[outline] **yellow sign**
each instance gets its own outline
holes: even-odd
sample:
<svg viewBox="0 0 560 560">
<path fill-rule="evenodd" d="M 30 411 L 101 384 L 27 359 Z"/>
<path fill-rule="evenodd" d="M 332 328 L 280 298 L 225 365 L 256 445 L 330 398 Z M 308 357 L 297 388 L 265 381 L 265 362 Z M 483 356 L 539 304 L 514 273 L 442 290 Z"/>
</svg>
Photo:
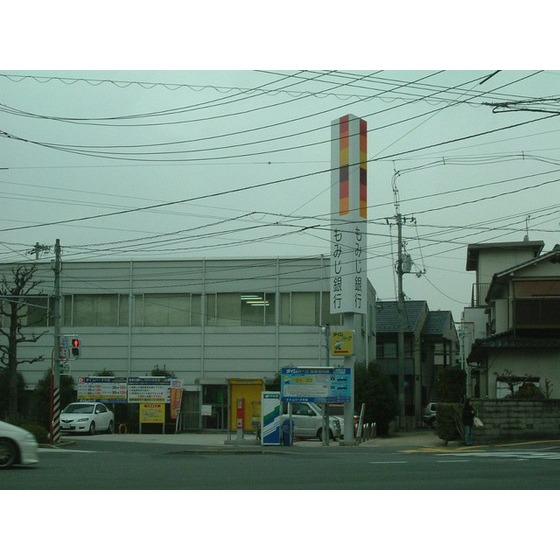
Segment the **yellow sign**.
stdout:
<svg viewBox="0 0 560 560">
<path fill-rule="evenodd" d="M 353 346 L 353 341 L 354 331 L 348 330 L 346 331 L 333 331 L 331 334 L 330 347 L 331 351 L 331 355 L 336 356 L 340 356 L 353 355 L 354 351 Z"/>
<path fill-rule="evenodd" d="M 163 424 L 165 421 L 165 404 L 161 403 L 142 403 L 139 410 L 140 416 L 139 420 L 141 424 L 146 423 L 156 423 Z"/>
</svg>

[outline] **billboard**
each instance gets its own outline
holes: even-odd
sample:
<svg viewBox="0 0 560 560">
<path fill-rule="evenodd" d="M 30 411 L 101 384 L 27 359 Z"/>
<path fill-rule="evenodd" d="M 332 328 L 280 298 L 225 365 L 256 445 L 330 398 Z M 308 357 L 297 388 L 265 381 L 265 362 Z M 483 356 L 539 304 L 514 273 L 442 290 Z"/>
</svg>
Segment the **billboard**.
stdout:
<svg viewBox="0 0 560 560">
<path fill-rule="evenodd" d="M 282 369 L 281 382 L 281 399 L 286 402 L 342 403 L 351 401 L 352 376 L 350 368 L 334 368 L 330 367 L 318 368 L 302 368 L 288 367 Z"/>
<path fill-rule="evenodd" d="M 171 378 L 163 377 L 130 377 L 128 380 L 128 403 L 170 403 L 170 398 Z"/>
<path fill-rule="evenodd" d="M 99 377 L 78 377 L 77 398 L 80 401 L 98 401 L 106 403 L 127 403 L 127 377 L 108 377 L 101 376 Z"/>
</svg>

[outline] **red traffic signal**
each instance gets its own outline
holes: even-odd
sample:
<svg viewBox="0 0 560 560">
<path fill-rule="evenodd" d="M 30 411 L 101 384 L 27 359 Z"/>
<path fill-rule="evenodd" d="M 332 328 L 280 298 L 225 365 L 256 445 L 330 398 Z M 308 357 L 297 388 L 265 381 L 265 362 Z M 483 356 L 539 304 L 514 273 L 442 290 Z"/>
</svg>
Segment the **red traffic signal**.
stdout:
<svg viewBox="0 0 560 560">
<path fill-rule="evenodd" d="M 80 355 L 80 339 L 76 337 L 73 337 L 71 341 L 71 348 L 72 356 L 75 357 L 79 357 Z"/>
</svg>

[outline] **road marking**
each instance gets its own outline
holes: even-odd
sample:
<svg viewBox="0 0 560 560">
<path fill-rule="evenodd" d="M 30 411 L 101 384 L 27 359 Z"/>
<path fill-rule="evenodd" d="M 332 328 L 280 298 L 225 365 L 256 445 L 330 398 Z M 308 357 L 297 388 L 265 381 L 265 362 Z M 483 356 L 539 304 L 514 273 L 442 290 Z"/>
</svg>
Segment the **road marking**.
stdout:
<svg viewBox="0 0 560 560">
<path fill-rule="evenodd" d="M 373 464 L 406 464 L 409 462 L 407 461 L 371 461 L 368 463 Z"/>
<path fill-rule="evenodd" d="M 37 450 L 41 453 L 81 453 L 88 454 L 97 453 L 97 451 L 79 450 L 71 449 L 49 448 L 40 448 Z"/>
<path fill-rule="evenodd" d="M 560 460 L 560 452 L 520 451 L 493 451 L 462 453 L 454 453 L 444 454 L 447 456 L 460 456 L 465 457 L 466 454 L 468 457 L 489 458 L 512 459 L 521 461 L 534 459 L 549 460 Z"/>
</svg>

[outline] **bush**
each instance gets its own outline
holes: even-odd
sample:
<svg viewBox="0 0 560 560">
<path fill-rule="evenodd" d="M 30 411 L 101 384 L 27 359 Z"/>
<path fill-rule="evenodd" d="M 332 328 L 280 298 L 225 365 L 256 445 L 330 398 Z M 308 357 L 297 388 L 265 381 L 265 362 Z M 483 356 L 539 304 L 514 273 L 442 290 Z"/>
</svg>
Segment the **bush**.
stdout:
<svg viewBox="0 0 560 560">
<path fill-rule="evenodd" d="M 541 390 L 536 386 L 532 383 L 523 383 L 521 386 L 513 396 L 513 398 L 518 399 L 543 399 L 546 397 Z"/>
<path fill-rule="evenodd" d="M 36 439 L 39 444 L 44 444 L 49 443 L 49 433 L 44 427 L 39 425 L 35 423 L 23 423 L 18 426 L 30 432 L 34 435 Z"/>
<path fill-rule="evenodd" d="M 456 440 L 462 438 L 463 429 L 462 428 L 462 405 L 457 403 L 438 403 L 436 408 L 437 430 L 438 437 L 446 442 Z"/>
<path fill-rule="evenodd" d="M 365 403 L 365 415 L 364 420 L 367 422 L 375 422 L 378 436 L 388 436 L 389 432 L 389 423 L 399 414 L 399 406 L 398 395 L 389 377 L 384 374 L 377 363 L 371 362 L 367 368 L 363 363 L 356 364 L 355 371 L 355 403 Z"/>
<path fill-rule="evenodd" d="M 460 368 L 455 367 L 451 368 L 446 368 L 440 375 L 437 381 L 437 386 L 438 400 L 439 402 L 450 403 L 461 402 L 464 397 L 466 390 L 466 374 L 464 370 Z"/>
</svg>

